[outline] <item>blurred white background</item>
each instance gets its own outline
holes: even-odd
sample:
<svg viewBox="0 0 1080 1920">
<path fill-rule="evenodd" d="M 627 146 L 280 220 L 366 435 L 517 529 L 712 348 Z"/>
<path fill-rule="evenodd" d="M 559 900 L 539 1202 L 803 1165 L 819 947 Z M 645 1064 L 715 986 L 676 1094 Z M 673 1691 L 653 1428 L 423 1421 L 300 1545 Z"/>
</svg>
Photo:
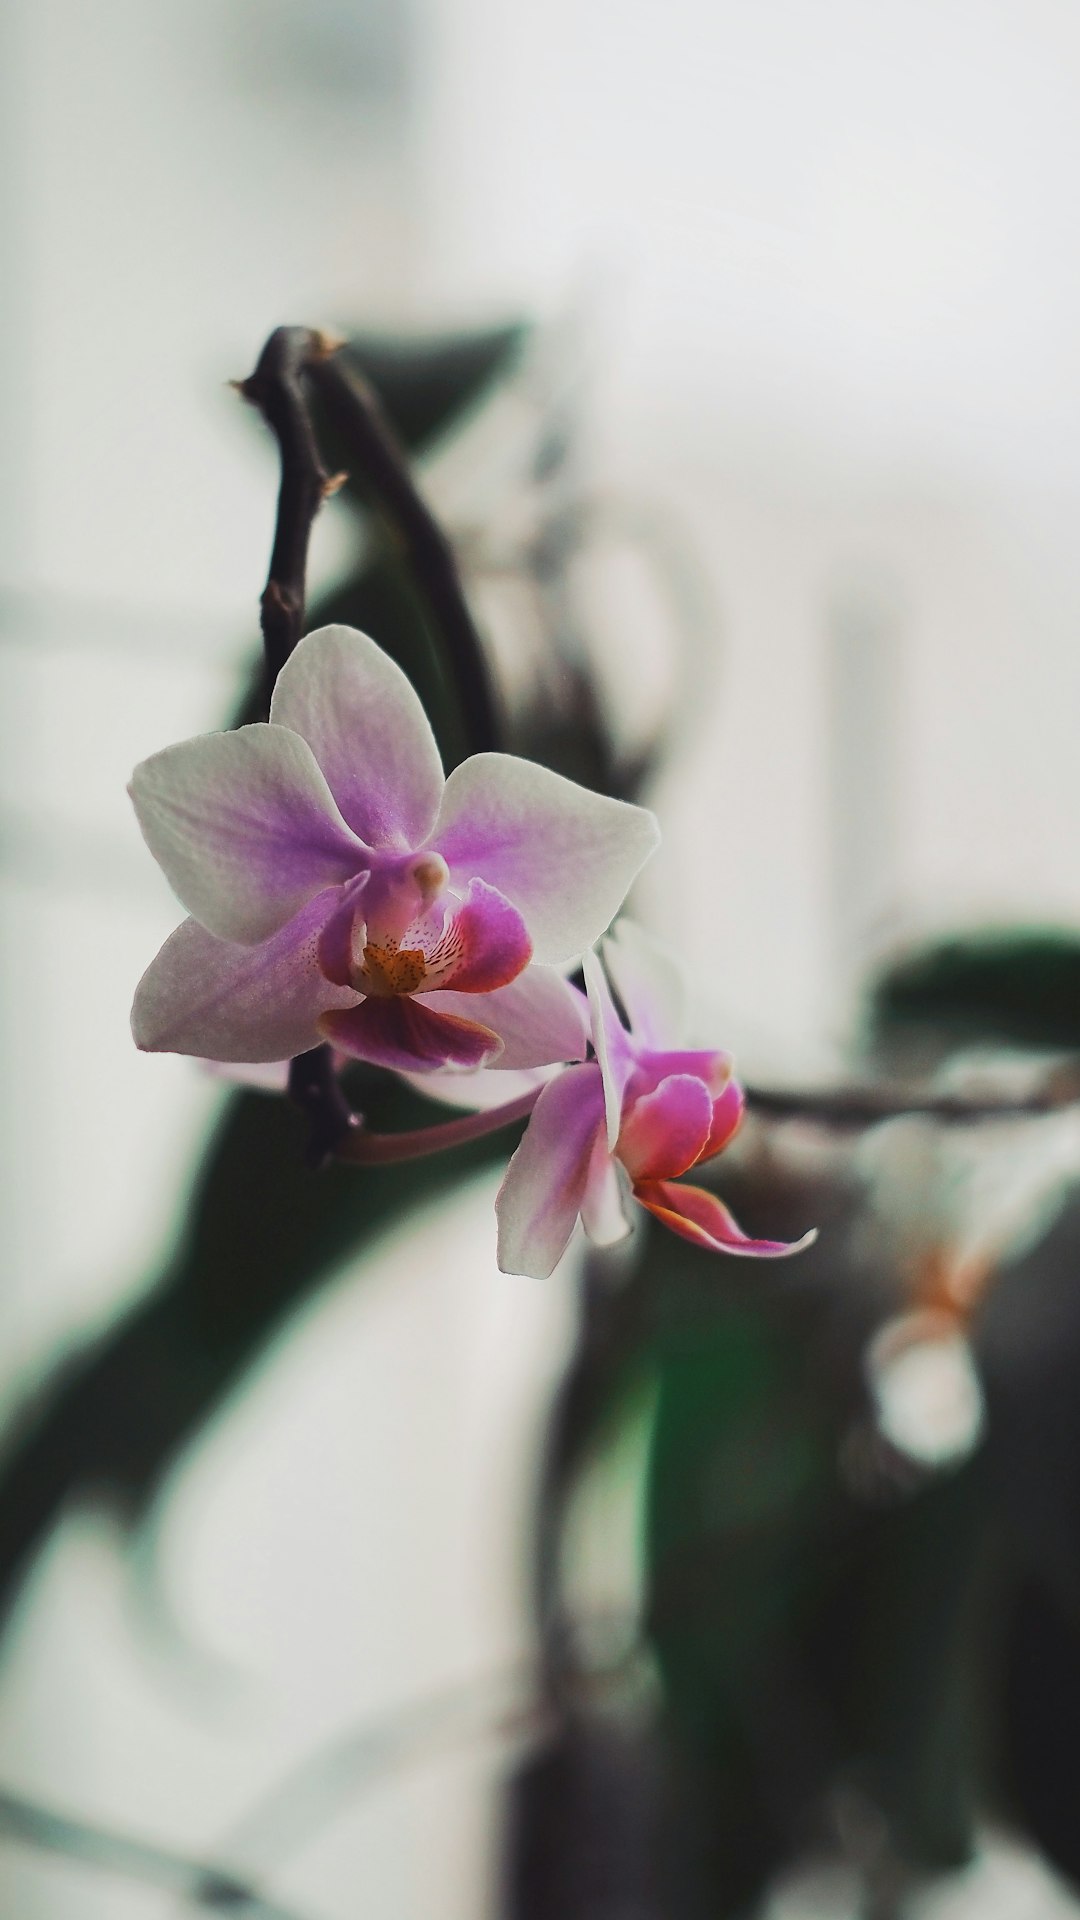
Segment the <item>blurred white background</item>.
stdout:
<svg viewBox="0 0 1080 1920">
<path fill-rule="evenodd" d="M 584 285 L 597 290 L 596 473 L 656 496 L 693 530 L 722 608 L 719 699 L 654 797 L 667 834 L 665 864 L 642 898 L 689 952 L 709 954 L 733 1036 L 789 1062 L 844 1030 L 858 958 L 912 928 L 1021 911 L 1075 921 L 1078 911 L 1080 625 L 1080 14 L 1064 0 L 793 1 L 371 0 L 8 0 L 0 20 L 0 401 L 0 573 L 7 1249 L 0 1376 L 14 1404 L 46 1358 L 140 1287 L 171 1233 L 191 1158 L 218 1095 L 187 1063 L 136 1057 L 126 1034 L 130 990 L 176 913 L 136 836 L 122 788 L 135 759 L 227 712 L 265 571 L 275 482 L 270 450 L 227 387 L 278 321 L 439 326 L 561 306 Z M 538 1425 L 571 1328 L 570 1278 L 541 1287 L 494 1274 L 489 1184 L 384 1253 L 360 1290 L 347 1277 L 202 1446 L 160 1542 L 161 1568 L 188 1628 L 229 1670 L 208 1688 L 131 1633 L 131 1597 L 106 1532 L 73 1518 L 26 1596 L 24 1629 L 0 1679 L 0 1775 L 52 1804 L 197 1849 L 209 1848 L 290 1757 L 333 1728 L 513 1658 L 527 1642 L 521 1550 Z M 466 1920 L 489 1871 L 489 1752 L 366 1802 L 279 1885 L 324 1920 L 369 1908 L 400 1920 Z M 4 1852 L 0 1905 L 28 1920 L 165 1915 L 165 1901 Z M 415 1479 L 388 1488 L 379 1461 L 404 1444 Z M 310 1511 L 330 1457 L 334 1512 Z M 431 1341 L 417 1368 L 415 1324 Z"/>
</svg>

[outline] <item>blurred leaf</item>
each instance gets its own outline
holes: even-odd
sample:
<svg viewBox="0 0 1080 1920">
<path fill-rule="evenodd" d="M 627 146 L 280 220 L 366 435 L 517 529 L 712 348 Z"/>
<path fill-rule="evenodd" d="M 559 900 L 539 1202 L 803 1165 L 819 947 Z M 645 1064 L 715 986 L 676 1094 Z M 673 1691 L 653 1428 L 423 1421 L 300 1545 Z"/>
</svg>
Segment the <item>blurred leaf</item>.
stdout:
<svg viewBox="0 0 1080 1920">
<path fill-rule="evenodd" d="M 474 332 L 414 339 L 361 333 L 350 336 L 343 351 L 375 390 L 401 441 L 410 452 L 421 452 L 483 401 L 494 382 L 506 376 L 517 364 L 531 331 L 528 323 L 517 321 Z M 347 455 L 348 447 L 334 439 L 334 423 L 326 421 L 331 466 L 336 465 L 335 452 Z"/>
<path fill-rule="evenodd" d="M 998 1515 L 1014 1558 L 1039 1578 L 1080 1632 L 1080 1327 L 1080 1205 L 1074 1200 L 1053 1224 L 1043 1241 L 1000 1275 L 984 1309 L 979 1330 L 979 1350 L 988 1408 L 987 1456 Z"/>
<path fill-rule="evenodd" d="M 610 1724 L 578 1714 L 569 1716 L 557 1736 L 524 1763 L 509 1787 L 503 1866 L 502 1920 L 673 1920 L 670 1908 L 659 1899 L 658 1875 L 660 1763 L 655 1741 L 646 1730 L 631 1724 Z"/>
<path fill-rule="evenodd" d="M 329 411 L 315 407 L 319 438 L 327 467 L 350 474 L 337 508 L 353 514 L 359 555 L 355 567 L 333 590 L 308 608 L 307 630 L 336 622 L 353 625 L 372 635 L 408 675 L 428 713 L 448 771 L 471 751 L 454 687 L 448 679 L 437 636 L 430 630 L 424 605 L 386 532 L 368 515 L 362 473 L 357 469 L 350 443 Z M 416 452 L 479 405 L 492 383 L 513 365 L 529 332 L 524 324 L 518 322 L 484 332 L 406 344 L 358 335 L 343 348 L 373 385 L 407 449 Z M 232 723 L 240 726 L 263 716 L 261 650 L 253 647 L 252 683 Z"/>
<path fill-rule="evenodd" d="M 899 1038 L 912 1029 L 926 1029 L 954 1044 L 997 1041 L 1065 1049 L 1080 1048 L 1080 939 L 1065 929 L 1018 927 L 954 937 L 928 947 L 885 971 L 873 989 L 872 1020 L 875 1036 L 882 1042 Z"/>
<path fill-rule="evenodd" d="M 1003 1724 L 1006 1784 L 1014 1805 L 1054 1867 L 1080 1887 L 1080 1632 L 1043 1583 L 1033 1577 L 1019 1583 L 1005 1631 L 1005 1678 Z"/>
<path fill-rule="evenodd" d="M 181 1243 L 159 1283 L 99 1341 L 70 1360 L 43 1386 L 32 1413 L 8 1442 L 0 1483 L 0 1606 L 10 1600 L 24 1562 L 70 1497 L 91 1489 L 106 1496 L 129 1521 L 139 1518 L 182 1450 L 238 1383 L 287 1316 L 345 1261 L 371 1246 L 388 1226 L 514 1149 L 519 1126 L 429 1159 L 371 1170 L 335 1165 L 315 1175 L 303 1164 L 304 1120 L 278 1097 L 244 1091 L 231 1097 L 207 1149 Z M 353 1090 L 373 1126 L 389 1130 L 430 1124 L 446 1113 L 390 1077 L 360 1069 Z"/>
<path fill-rule="evenodd" d="M 905 1866 L 923 1870 L 955 1865 L 969 1855 L 976 1764 L 976 1663 L 971 1618 L 981 1581 L 987 1513 L 985 1480 L 978 1463 L 906 1491 L 886 1488 L 867 1501 L 842 1469 L 846 1447 L 867 1421 L 859 1357 L 865 1333 L 857 1303 L 867 1279 L 844 1269 L 836 1238 L 785 1270 L 756 1275 L 757 1291 L 705 1290 L 709 1257 L 688 1248 L 652 1248 L 653 1281 L 669 1299 L 652 1352 L 661 1379 L 649 1497 L 650 1636 L 663 1675 L 667 1712 L 685 1778 L 677 1831 L 692 1911 L 730 1917 L 747 1911 L 774 1874 L 817 1833 L 820 1843 L 837 1786 L 856 1785 L 886 1819 L 893 1852 Z M 755 1198 L 740 1193 L 735 1212 L 757 1231 L 770 1213 L 767 1173 Z M 841 1318 L 837 1303 L 846 1298 L 856 1310 Z"/>
</svg>

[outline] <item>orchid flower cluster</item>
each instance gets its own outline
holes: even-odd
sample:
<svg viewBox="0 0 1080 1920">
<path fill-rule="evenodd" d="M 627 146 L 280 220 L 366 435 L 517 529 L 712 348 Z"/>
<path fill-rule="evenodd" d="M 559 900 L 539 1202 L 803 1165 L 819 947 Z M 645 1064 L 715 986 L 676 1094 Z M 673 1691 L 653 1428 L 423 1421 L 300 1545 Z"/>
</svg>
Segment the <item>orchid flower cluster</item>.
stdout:
<svg viewBox="0 0 1080 1920">
<path fill-rule="evenodd" d="M 303 638 L 277 677 L 268 722 L 193 738 L 159 752 L 137 767 L 130 789 L 144 838 L 189 916 L 165 943 L 137 988 L 131 1022 L 139 1048 L 193 1055 L 233 1065 L 285 1062 L 328 1041 L 338 1054 L 393 1070 L 453 1104 L 490 1108 L 500 1082 L 533 1095 L 530 1119 L 497 1198 L 499 1265 L 507 1272 L 546 1277 L 560 1260 L 580 1218 L 592 1239 L 607 1244 L 626 1234 L 633 1202 L 702 1248 L 743 1255 L 785 1256 L 806 1244 L 750 1239 L 711 1191 L 679 1180 L 730 1143 L 742 1119 L 743 1099 L 727 1053 L 682 1048 L 675 969 L 626 921 L 595 951 L 660 836 L 649 810 L 591 792 L 541 766 L 504 753 L 478 753 L 445 776 L 424 707 L 403 672 L 367 635 L 336 625 Z"/>
</svg>

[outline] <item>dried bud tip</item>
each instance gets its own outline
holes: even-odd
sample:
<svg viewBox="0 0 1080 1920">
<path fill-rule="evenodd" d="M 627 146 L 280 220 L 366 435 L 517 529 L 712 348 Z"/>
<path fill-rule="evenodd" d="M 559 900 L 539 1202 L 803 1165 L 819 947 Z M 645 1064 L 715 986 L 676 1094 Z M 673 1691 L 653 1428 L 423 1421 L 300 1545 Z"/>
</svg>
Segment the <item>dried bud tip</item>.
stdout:
<svg viewBox="0 0 1080 1920">
<path fill-rule="evenodd" d="M 332 497 L 339 491 L 349 478 L 348 472 L 343 470 L 332 475 L 323 483 L 322 496 L 324 500 Z"/>
<path fill-rule="evenodd" d="M 312 332 L 313 350 L 317 358 L 329 358 L 346 344 L 345 336 L 332 333 L 326 330 L 316 329 Z"/>
</svg>

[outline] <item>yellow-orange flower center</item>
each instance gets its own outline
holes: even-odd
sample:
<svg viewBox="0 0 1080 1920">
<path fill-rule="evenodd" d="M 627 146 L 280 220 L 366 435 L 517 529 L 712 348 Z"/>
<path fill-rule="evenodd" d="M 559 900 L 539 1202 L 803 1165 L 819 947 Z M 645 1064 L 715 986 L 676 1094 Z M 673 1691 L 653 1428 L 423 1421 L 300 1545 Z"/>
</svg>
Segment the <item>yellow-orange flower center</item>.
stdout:
<svg viewBox="0 0 1080 1920">
<path fill-rule="evenodd" d="M 369 944 L 364 947 L 360 986 L 368 994 L 380 997 L 412 993 L 423 983 L 427 970 L 427 959 L 422 949 L 399 948 L 391 944 Z"/>
</svg>

